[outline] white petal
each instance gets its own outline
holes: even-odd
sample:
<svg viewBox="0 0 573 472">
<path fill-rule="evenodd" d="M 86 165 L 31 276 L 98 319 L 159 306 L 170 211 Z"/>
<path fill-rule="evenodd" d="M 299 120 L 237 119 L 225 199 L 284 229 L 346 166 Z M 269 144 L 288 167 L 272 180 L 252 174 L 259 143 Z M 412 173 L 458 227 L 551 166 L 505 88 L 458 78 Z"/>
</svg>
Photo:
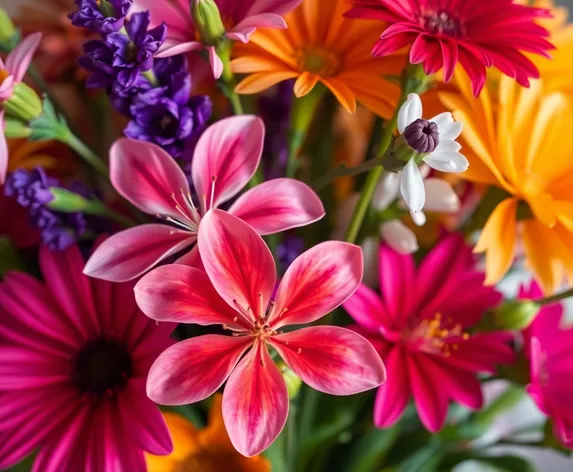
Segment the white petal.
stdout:
<svg viewBox="0 0 573 472">
<path fill-rule="evenodd" d="M 384 172 L 382 177 L 375 190 L 372 202 L 372 207 L 377 211 L 385 209 L 398 198 L 399 192 L 400 177 L 398 173 L 388 172 Z"/>
<path fill-rule="evenodd" d="M 419 248 L 416 237 L 412 230 L 399 220 L 392 220 L 381 225 L 380 230 L 380 235 L 387 244 L 400 254 L 410 254 L 418 250 Z"/>
<path fill-rule="evenodd" d="M 425 193 L 423 179 L 418 167 L 414 159 L 410 159 L 404 168 L 401 174 L 400 190 L 401 194 L 409 208 L 415 212 L 421 211 L 425 202 Z"/>
<path fill-rule="evenodd" d="M 408 95 L 407 99 L 401 107 L 398 113 L 397 124 L 399 133 L 402 134 L 407 126 L 416 120 L 422 118 L 422 103 L 420 98 L 418 94 L 412 93 Z"/>
<path fill-rule="evenodd" d="M 434 117 L 429 120 L 437 124 L 439 133 L 440 139 L 455 140 L 461 134 L 463 127 L 463 122 L 455 122 L 451 113 L 449 112 L 444 112 Z"/>
<path fill-rule="evenodd" d="M 435 178 L 430 178 L 425 180 L 426 201 L 424 209 L 428 211 L 439 212 L 455 212 L 459 210 L 460 206 L 460 202 L 458 197 L 449 183 L 441 179 Z"/>
<path fill-rule="evenodd" d="M 439 152 L 450 151 L 457 152 L 461 150 L 462 146 L 458 142 L 450 140 L 442 140 L 440 136 L 440 141 L 438 145 L 434 151 L 432 152 Z"/>
<path fill-rule="evenodd" d="M 363 282 L 372 287 L 376 287 L 378 280 L 378 262 L 379 258 L 378 256 L 380 248 L 380 242 L 378 238 L 368 237 L 363 242 L 361 245 L 363 251 L 364 269 Z"/>
<path fill-rule="evenodd" d="M 455 152 L 435 152 L 430 155 L 423 158 L 425 162 L 434 169 L 443 172 L 465 172 L 469 166 L 469 162 L 462 154 Z"/>
<path fill-rule="evenodd" d="M 413 221 L 417 226 L 423 226 L 426 222 L 426 217 L 423 211 L 418 212 L 414 212 L 410 211 L 410 214 Z"/>
</svg>

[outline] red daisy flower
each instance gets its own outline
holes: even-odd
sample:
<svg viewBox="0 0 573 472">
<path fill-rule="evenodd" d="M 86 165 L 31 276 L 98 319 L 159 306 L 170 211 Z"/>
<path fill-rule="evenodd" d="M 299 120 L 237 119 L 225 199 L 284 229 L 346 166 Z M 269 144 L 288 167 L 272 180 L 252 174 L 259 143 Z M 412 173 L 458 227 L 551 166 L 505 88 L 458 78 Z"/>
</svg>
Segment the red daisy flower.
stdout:
<svg viewBox="0 0 573 472">
<path fill-rule="evenodd" d="M 546 29 L 535 23 L 534 19 L 552 16 L 548 10 L 517 4 L 512 0 L 353 0 L 353 7 L 346 16 L 381 20 L 389 22 L 389 26 L 382 34 L 373 49 L 372 54 L 376 57 L 386 56 L 410 44 L 410 62 L 414 64 L 421 63 L 426 74 L 433 74 L 443 68 L 446 83 L 451 79 L 456 65 L 460 63 L 471 78 L 474 96 L 478 96 L 485 83 L 487 67 L 495 67 L 505 74 L 515 79 L 523 86 L 528 87 L 530 78 L 539 78 L 539 70 L 522 52 L 527 52 L 548 56 L 547 51 L 555 47 L 545 39 L 550 34 Z"/>
</svg>

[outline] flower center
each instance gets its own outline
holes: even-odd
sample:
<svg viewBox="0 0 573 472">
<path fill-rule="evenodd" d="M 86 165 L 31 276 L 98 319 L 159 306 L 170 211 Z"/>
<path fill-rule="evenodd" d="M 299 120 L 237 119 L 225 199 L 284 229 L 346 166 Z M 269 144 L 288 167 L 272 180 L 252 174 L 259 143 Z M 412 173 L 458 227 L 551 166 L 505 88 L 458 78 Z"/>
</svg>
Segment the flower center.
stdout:
<svg viewBox="0 0 573 472">
<path fill-rule="evenodd" d="M 7 70 L 3 69 L 1 70 L 0 71 L 0 84 L 2 84 L 5 79 L 10 76 L 10 74 Z"/>
<path fill-rule="evenodd" d="M 102 336 L 85 344 L 80 351 L 75 359 L 75 367 L 73 375 L 73 382 L 81 392 L 90 393 L 100 397 L 105 394 L 112 396 L 117 390 L 126 386 L 128 380 L 133 373 L 133 368 L 131 356 L 119 341 Z"/>
<path fill-rule="evenodd" d="M 457 324 L 453 325 L 450 320 L 445 321 L 440 313 L 436 313 L 432 319 L 424 319 L 413 329 L 407 329 L 402 334 L 402 339 L 409 345 L 417 350 L 429 353 L 442 355 L 448 357 L 459 348 L 459 343 L 469 339 L 469 334 L 464 332 L 461 325 Z"/>
<path fill-rule="evenodd" d="M 431 153 L 436 149 L 439 143 L 439 134 L 438 127 L 436 123 L 421 119 L 417 119 L 406 127 L 403 134 L 404 138 L 410 147 L 419 153 Z"/>
<path fill-rule="evenodd" d="M 336 75 L 340 66 L 340 60 L 335 54 L 328 50 L 321 48 L 308 48 L 301 51 L 296 55 L 297 65 L 298 69 L 302 72 L 306 71 L 317 74 L 323 77 L 330 77 Z"/>
<path fill-rule="evenodd" d="M 424 11 L 419 19 L 421 27 L 428 31 L 431 35 L 443 35 L 458 38 L 464 35 L 464 29 L 462 23 L 456 18 L 444 11 L 439 12 L 435 11 Z"/>
</svg>

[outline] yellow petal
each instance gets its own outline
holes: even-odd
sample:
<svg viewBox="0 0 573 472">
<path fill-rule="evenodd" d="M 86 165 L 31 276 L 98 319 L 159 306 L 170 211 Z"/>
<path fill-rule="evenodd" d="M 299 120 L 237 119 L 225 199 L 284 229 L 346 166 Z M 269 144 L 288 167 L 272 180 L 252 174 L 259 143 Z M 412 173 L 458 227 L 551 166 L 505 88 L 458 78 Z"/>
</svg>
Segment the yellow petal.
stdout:
<svg viewBox="0 0 573 472">
<path fill-rule="evenodd" d="M 490 216 L 484 227 L 479 240 L 473 252 L 486 252 L 486 285 L 492 285 L 498 282 L 505 274 L 510 267 L 514 257 L 515 246 L 516 242 L 516 217 L 517 201 L 514 197 L 503 201 L 497 206 Z"/>
</svg>

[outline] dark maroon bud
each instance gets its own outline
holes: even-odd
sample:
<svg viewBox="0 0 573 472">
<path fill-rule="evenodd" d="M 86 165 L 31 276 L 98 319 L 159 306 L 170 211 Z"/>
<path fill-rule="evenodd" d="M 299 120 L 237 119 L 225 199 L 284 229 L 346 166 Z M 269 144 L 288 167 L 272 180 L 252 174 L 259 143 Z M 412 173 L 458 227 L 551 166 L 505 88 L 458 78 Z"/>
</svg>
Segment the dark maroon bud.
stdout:
<svg viewBox="0 0 573 472">
<path fill-rule="evenodd" d="M 439 133 L 437 124 L 423 119 L 418 119 L 408 125 L 404 131 L 403 136 L 410 147 L 419 153 L 426 154 L 433 152 L 437 147 L 439 143 Z"/>
</svg>

